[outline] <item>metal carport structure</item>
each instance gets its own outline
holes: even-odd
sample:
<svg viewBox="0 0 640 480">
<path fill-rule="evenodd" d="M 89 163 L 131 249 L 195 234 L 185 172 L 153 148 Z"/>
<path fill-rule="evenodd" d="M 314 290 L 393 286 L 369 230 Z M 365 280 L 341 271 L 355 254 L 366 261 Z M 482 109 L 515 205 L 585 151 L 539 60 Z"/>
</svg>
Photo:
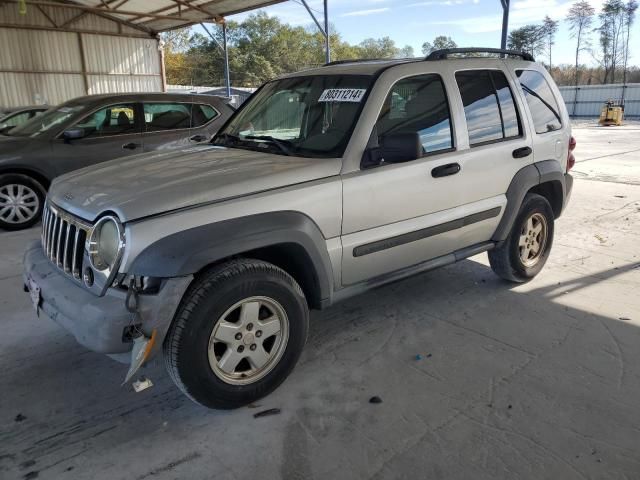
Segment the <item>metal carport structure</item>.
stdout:
<svg viewBox="0 0 640 480">
<path fill-rule="evenodd" d="M 215 23 L 222 26 L 224 42 L 219 44 L 225 55 L 227 92 L 230 87 L 226 38 L 225 17 L 283 2 L 288 0 L 11 0 L 0 0 L 0 82 L 4 87 L 0 93 L 0 104 L 15 106 L 49 100 L 53 105 L 73 96 L 118 91 L 156 91 L 165 89 L 164 63 L 159 42 L 159 33 L 196 24 Z M 305 0 L 301 2 L 325 37 L 326 56 L 329 60 L 327 0 L 324 1 L 324 28 L 319 22 Z"/>
<path fill-rule="evenodd" d="M 279 0 L 0 0 L 0 82 L 4 87 L 0 92 L 0 105 L 9 106 L 32 103 L 41 103 L 39 89 L 45 92 L 43 98 L 53 105 L 73 96 L 121 91 L 157 91 L 166 89 L 163 55 L 159 42 L 159 33 L 199 23 L 223 51 L 225 59 L 225 78 L 228 95 L 230 86 L 225 17 L 287 1 Z M 306 0 L 300 0 L 300 4 L 306 9 L 325 39 L 326 62 L 331 60 L 329 34 L 328 0 L 323 0 L 323 22 L 319 21 Z M 501 0 L 503 15 L 501 46 L 506 46 L 510 0 Z M 204 23 L 215 23 L 222 26 L 223 42 L 219 43 L 206 27 Z M 157 55 L 150 53 L 155 48 Z"/>
</svg>

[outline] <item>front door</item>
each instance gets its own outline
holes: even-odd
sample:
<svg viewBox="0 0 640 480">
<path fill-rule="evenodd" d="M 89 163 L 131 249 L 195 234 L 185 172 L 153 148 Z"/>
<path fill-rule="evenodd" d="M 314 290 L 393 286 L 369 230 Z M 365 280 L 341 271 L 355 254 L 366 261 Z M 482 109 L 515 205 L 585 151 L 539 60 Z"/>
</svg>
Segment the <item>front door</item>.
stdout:
<svg viewBox="0 0 640 480">
<path fill-rule="evenodd" d="M 130 103 L 102 106 L 66 130 L 82 130 L 83 137 L 66 141 L 61 134 L 53 143 L 54 156 L 58 175 L 74 170 L 109 160 L 142 152 L 142 141 L 138 111 L 139 105 Z"/>
</svg>

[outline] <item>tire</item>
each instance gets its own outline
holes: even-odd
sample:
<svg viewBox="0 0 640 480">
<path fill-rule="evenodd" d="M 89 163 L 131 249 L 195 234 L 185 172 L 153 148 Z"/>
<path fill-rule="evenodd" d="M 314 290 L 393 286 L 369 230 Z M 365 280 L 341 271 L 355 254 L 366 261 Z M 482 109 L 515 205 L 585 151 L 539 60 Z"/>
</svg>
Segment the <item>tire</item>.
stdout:
<svg viewBox="0 0 640 480">
<path fill-rule="evenodd" d="M 44 187 L 36 180 L 26 175 L 18 174 L 4 174 L 0 176 L 0 229 L 13 231 L 25 229 L 34 225 L 40 220 L 46 195 Z"/>
<path fill-rule="evenodd" d="M 302 290 L 293 278 L 280 268 L 266 262 L 250 259 L 237 259 L 212 268 L 197 278 L 184 296 L 163 346 L 165 365 L 174 383 L 192 400 L 208 408 L 233 409 L 252 403 L 274 391 L 290 374 L 298 360 L 306 342 L 309 323 L 309 310 Z M 280 331 L 267 337 L 268 325 L 273 325 L 274 318 L 280 318 Z M 270 360 L 257 371 L 256 367 L 266 354 Z M 243 357 L 232 372 L 227 370 L 238 358 Z M 254 323 L 250 318 L 259 318 Z"/>
<path fill-rule="evenodd" d="M 528 193 L 525 197 L 508 237 L 502 244 L 488 252 L 489 260 L 492 269 L 500 277 L 511 282 L 522 283 L 528 281 L 537 275 L 543 268 L 548 258 L 552 246 L 554 233 L 554 216 L 552 208 L 547 199 L 538 194 Z M 540 224 L 541 234 L 535 234 Z M 533 224 L 527 224 L 531 218 Z M 527 248 L 531 248 L 527 256 Z M 523 256 L 529 260 L 524 261 Z M 521 240 L 524 244 L 521 248 Z M 530 225 L 534 225 L 533 230 Z M 536 251 L 536 245 L 539 247 Z"/>
</svg>

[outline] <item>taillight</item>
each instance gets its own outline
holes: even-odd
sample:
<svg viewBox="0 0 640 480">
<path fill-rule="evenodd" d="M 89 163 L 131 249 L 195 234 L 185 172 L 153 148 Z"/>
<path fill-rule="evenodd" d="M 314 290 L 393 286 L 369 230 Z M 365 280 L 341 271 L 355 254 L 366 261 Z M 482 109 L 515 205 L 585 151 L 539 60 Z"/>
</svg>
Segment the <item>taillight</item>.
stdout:
<svg viewBox="0 0 640 480">
<path fill-rule="evenodd" d="M 571 135 L 569 142 L 568 148 L 567 165 L 567 170 L 566 168 L 567 173 L 572 169 L 575 164 L 575 157 L 573 153 L 573 151 L 575 148 L 577 143 L 574 137 L 572 136 Z"/>
</svg>

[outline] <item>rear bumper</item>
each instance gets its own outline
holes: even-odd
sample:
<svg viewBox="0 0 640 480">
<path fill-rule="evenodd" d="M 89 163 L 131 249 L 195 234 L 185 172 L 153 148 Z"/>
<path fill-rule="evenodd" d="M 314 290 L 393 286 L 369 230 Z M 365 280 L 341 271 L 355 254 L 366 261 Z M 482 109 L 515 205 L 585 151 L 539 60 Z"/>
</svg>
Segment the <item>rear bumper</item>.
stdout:
<svg viewBox="0 0 640 480">
<path fill-rule="evenodd" d="M 191 281 L 192 277 L 179 277 L 165 280 L 158 294 L 150 295 L 139 295 L 139 314 L 137 321 L 125 306 L 126 291 L 109 289 L 104 296 L 99 297 L 91 293 L 69 279 L 48 260 L 44 254 L 38 240 L 29 245 L 24 256 L 24 281 L 27 286 L 30 278 L 40 287 L 41 293 L 40 309 L 51 319 L 75 336 L 76 340 L 85 347 L 96 352 L 107 354 L 122 354 L 130 351 L 133 344 L 123 337 L 126 329 L 137 322 L 145 334 L 150 336 L 155 328 L 158 340 L 154 349 L 157 351 L 161 346 L 183 294 Z"/>
</svg>

